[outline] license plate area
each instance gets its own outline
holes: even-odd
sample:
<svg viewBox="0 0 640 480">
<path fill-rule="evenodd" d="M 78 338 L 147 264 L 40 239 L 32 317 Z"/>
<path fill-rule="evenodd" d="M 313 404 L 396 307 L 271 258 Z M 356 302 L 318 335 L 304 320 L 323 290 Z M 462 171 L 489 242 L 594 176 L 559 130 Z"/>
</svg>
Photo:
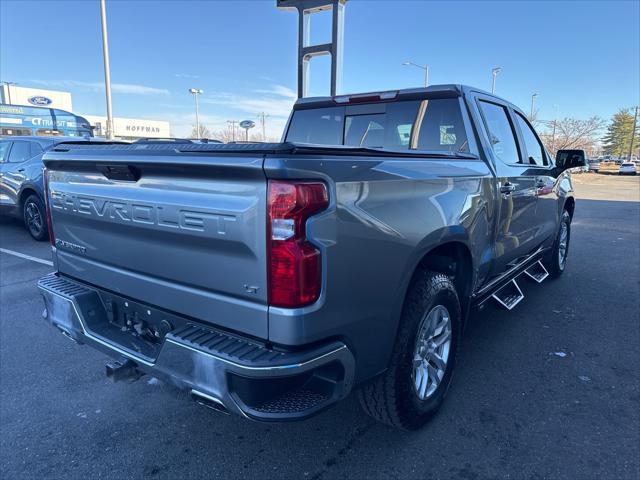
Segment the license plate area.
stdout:
<svg viewBox="0 0 640 480">
<path fill-rule="evenodd" d="M 148 361 L 155 361 L 158 355 L 167 333 L 182 327 L 186 324 L 186 320 L 162 310 L 106 292 L 98 291 L 97 296 L 100 301 L 88 308 L 83 308 L 86 327 L 91 334 L 98 337 Z"/>
</svg>

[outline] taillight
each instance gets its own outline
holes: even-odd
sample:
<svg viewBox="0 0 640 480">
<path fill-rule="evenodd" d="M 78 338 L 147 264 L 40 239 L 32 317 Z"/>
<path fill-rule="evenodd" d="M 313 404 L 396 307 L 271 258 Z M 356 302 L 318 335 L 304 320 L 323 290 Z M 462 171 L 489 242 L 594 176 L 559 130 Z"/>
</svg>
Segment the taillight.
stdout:
<svg viewBox="0 0 640 480">
<path fill-rule="evenodd" d="M 306 222 L 309 217 L 327 208 L 328 204 L 328 196 L 326 187 L 323 183 L 268 181 L 268 208 L 269 284 L 269 301 L 271 305 L 289 308 L 304 306 L 318 300 L 321 288 L 321 252 L 306 238 Z"/>
<path fill-rule="evenodd" d="M 55 239 L 53 229 L 51 211 L 49 200 L 50 195 L 49 188 L 49 177 L 48 179 L 49 171 L 44 167 L 43 174 L 43 178 L 45 198 L 46 219 L 48 227 L 48 231 L 50 243 L 52 247 L 55 246 Z"/>
</svg>

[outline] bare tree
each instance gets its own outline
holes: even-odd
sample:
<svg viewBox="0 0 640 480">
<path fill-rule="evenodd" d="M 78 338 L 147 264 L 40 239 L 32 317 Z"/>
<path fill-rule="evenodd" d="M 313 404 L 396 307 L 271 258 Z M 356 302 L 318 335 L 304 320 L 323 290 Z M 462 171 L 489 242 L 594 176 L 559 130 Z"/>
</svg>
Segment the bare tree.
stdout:
<svg viewBox="0 0 640 480">
<path fill-rule="evenodd" d="M 245 133 L 244 129 L 238 128 L 235 129 L 235 134 L 232 130 L 230 126 L 229 128 L 216 132 L 214 135 L 215 138 L 224 142 L 225 143 L 234 142 L 245 142 Z M 257 132 L 253 133 L 249 132 L 249 142 L 254 142 L 259 143 L 263 142 L 262 134 Z M 267 136 L 265 142 L 277 142 L 280 140 L 278 138 Z"/>
<path fill-rule="evenodd" d="M 198 133 L 197 128 L 194 124 L 192 128 L 192 134 L 191 132 L 190 138 L 194 139 L 199 138 L 203 139 L 207 138 L 211 138 L 211 133 L 205 125 L 201 124 L 199 126 L 200 134 L 198 137 Z"/>
<path fill-rule="evenodd" d="M 598 143 L 601 131 L 605 125 L 605 121 L 599 117 L 594 117 L 584 120 L 569 118 L 544 122 L 546 128 L 545 132 L 540 135 L 543 142 L 549 151 L 555 154 L 556 150 L 567 149 L 582 149 L 586 151 L 593 151 Z"/>
</svg>

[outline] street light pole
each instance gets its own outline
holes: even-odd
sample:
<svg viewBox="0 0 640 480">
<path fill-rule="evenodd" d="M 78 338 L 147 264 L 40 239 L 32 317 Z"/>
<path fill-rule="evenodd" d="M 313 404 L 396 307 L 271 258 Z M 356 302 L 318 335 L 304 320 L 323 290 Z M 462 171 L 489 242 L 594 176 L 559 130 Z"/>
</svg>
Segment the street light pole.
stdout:
<svg viewBox="0 0 640 480">
<path fill-rule="evenodd" d="M 629 151 L 627 159 L 628 162 L 630 162 L 632 158 L 633 148 L 634 141 L 635 137 L 636 126 L 638 114 L 638 106 L 636 106 L 635 108 L 634 121 L 633 119 L 632 132 L 631 139 L 629 147 Z"/>
<path fill-rule="evenodd" d="M 494 94 L 495 92 L 496 78 L 499 73 L 501 73 L 502 69 L 501 67 L 496 67 L 492 69 L 492 88 L 491 93 Z"/>
<path fill-rule="evenodd" d="M 534 93 L 531 97 L 531 105 L 530 116 L 529 120 L 532 121 L 533 121 L 534 116 L 535 104 L 535 99 L 538 95 L 538 93 Z"/>
<path fill-rule="evenodd" d="M 425 84 L 425 87 L 428 87 L 429 83 L 429 66 L 427 65 L 420 65 L 410 61 L 407 61 L 402 63 L 402 65 L 407 66 L 413 66 L 421 69 L 424 70 L 425 74 L 424 80 Z"/>
<path fill-rule="evenodd" d="M 102 36 L 103 57 L 105 76 L 105 81 L 107 116 L 106 136 L 107 140 L 113 140 L 114 136 L 113 129 L 112 100 L 111 93 L 110 64 L 109 59 L 108 34 L 107 33 L 106 8 L 105 0 L 100 0 Z"/>
<path fill-rule="evenodd" d="M 195 103 L 196 126 L 196 137 L 199 141 L 200 137 L 200 132 L 199 113 L 199 109 L 198 96 L 203 93 L 203 90 L 194 88 L 190 88 L 188 92 L 194 95 Z"/>
</svg>

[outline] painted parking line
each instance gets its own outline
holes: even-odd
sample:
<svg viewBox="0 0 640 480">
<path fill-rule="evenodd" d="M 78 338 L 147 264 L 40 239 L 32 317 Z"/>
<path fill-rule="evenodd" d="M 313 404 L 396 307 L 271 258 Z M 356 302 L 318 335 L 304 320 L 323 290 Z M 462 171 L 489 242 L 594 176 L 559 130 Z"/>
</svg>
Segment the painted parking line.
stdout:
<svg viewBox="0 0 640 480">
<path fill-rule="evenodd" d="M 2 248 L 0 248 L 0 252 L 4 253 L 28 260 L 45 265 L 52 267 L 54 262 L 42 259 L 28 255 L 18 252 Z"/>
</svg>

